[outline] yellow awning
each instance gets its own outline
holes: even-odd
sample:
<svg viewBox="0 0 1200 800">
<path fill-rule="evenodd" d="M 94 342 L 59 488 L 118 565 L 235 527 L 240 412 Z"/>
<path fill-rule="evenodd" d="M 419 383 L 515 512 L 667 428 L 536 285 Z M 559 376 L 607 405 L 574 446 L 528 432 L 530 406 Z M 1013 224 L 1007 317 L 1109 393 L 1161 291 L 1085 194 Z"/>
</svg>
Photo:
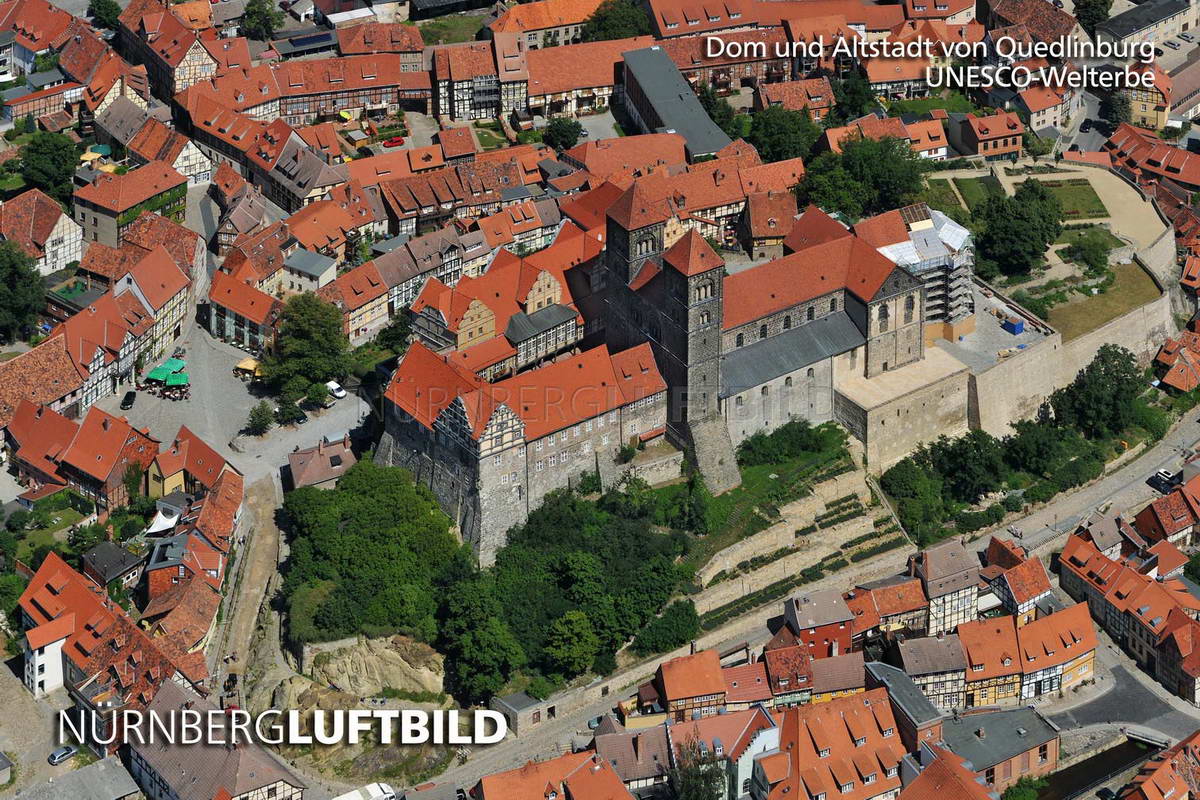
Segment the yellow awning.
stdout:
<svg viewBox="0 0 1200 800">
<path fill-rule="evenodd" d="M 80 156 L 80 160 L 83 161 L 88 162 L 102 157 L 101 154 L 89 151 L 84 153 Z"/>
</svg>

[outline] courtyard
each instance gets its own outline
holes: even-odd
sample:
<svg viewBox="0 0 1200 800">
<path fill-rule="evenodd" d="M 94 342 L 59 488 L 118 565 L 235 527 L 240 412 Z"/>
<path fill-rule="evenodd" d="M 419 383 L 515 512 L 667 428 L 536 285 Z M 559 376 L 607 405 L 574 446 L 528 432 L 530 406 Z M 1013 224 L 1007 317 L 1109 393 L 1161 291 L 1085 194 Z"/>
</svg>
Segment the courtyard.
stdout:
<svg viewBox="0 0 1200 800">
<path fill-rule="evenodd" d="M 139 392 L 132 410 L 123 411 L 118 407 L 129 385 L 96 404 L 114 415 L 125 416 L 136 426 L 149 428 L 151 434 L 166 446 L 173 440 L 181 425 L 185 425 L 209 444 L 245 475 L 248 484 L 266 475 L 277 473 L 293 449 L 313 446 L 324 436 L 339 438 L 357 427 L 369 409 L 366 403 L 353 393 L 338 401 L 330 408 L 308 411 L 309 420 L 306 424 L 274 427 L 262 437 L 243 437 L 237 451 L 232 444 L 244 429 L 251 408 L 265 398 L 265 393 L 235 376 L 233 368 L 247 353 L 213 338 L 194 325 L 178 345 L 184 347 L 191 387 L 189 399 L 170 400 Z"/>
</svg>

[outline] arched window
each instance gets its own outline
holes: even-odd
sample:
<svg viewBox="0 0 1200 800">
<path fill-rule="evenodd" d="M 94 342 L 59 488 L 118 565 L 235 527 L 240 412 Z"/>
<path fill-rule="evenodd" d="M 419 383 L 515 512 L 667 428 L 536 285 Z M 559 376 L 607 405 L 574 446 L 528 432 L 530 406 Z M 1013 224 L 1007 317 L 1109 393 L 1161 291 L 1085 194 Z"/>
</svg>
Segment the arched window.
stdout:
<svg viewBox="0 0 1200 800">
<path fill-rule="evenodd" d="M 744 346 L 744 335 L 740 333 L 736 336 L 736 347 L 740 347 Z"/>
<path fill-rule="evenodd" d="M 838 307 L 838 301 L 836 297 L 830 299 L 830 311 L 833 312 L 837 311 Z"/>
<path fill-rule="evenodd" d="M 815 317 L 815 309 L 810 306 L 806 312 L 806 317 L 807 321 L 813 321 Z"/>
<path fill-rule="evenodd" d="M 791 376 L 788 376 L 785 380 L 785 387 L 791 387 L 793 384 L 793 380 Z"/>
<path fill-rule="evenodd" d="M 889 311 L 887 305 L 881 305 L 878 314 L 879 328 L 880 332 L 885 332 L 889 330 Z"/>
<path fill-rule="evenodd" d="M 784 317 L 783 328 L 785 330 L 790 330 L 792 325 L 792 321 L 790 315 Z"/>
<path fill-rule="evenodd" d="M 766 397 L 769 395 L 769 386 L 764 385 L 761 390 L 761 396 Z"/>
<path fill-rule="evenodd" d="M 710 313 L 707 311 L 702 311 L 699 315 L 699 324 L 708 324 L 710 321 Z"/>
<path fill-rule="evenodd" d="M 735 407 L 742 407 L 744 403 L 743 397 L 737 396 L 735 399 Z"/>
<path fill-rule="evenodd" d="M 759 334 L 759 339 L 763 339 L 767 338 L 767 331 L 768 329 L 766 324 L 760 325 Z"/>
<path fill-rule="evenodd" d="M 811 367 L 807 369 L 806 377 L 810 379 L 815 377 L 815 369 Z"/>
<path fill-rule="evenodd" d="M 907 324 L 912 322 L 915 308 L 915 300 L 914 296 L 910 295 L 905 299 L 904 322 Z"/>
<path fill-rule="evenodd" d="M 709 299 L 712 295 L 712 283 L 706 280 L 705 282 L 698 284 L 695 291 L 695 299 L 698 300 Z"/>
<path fill-rule="evenodd" d="M 635 246 L 635 254 L 639 256 L 651 253 L 654 249 L 654 239 L 650 236 L 644 236 L 638 240 Z"/>
</svg>

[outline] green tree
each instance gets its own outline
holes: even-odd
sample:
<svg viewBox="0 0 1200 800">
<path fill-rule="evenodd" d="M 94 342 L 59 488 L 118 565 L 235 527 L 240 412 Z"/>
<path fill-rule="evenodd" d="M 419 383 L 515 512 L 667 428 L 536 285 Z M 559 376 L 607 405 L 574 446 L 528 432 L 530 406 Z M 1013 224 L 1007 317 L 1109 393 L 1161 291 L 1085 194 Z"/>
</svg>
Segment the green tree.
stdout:
<svg viewBox="0 0 1200 800">
<path fill-rule="evenodd" d="M 978 208 L 975 216 L 976 222 L 983 226 L 983 232 L 975 239 L 981 274 L 1001 272 L 1007 275 L 1025 275 L 1042 261 L 1045 251 L 1061 232 L 1062 209 L 1058 199 L 1039 181 L 1030 179 L 1019 185 L 1012 198 L 994 195 Z"/>
<path fill-rule="evenodd" d="M 1006 789 L 1002 796 L 1002 800 L 1038 800 L 1041 790 L 1048 786 L 1047 780 L 1040 777 L 1022 776 L 1017 782 Z"/>
<path fill-rule="evenodd" d="M 921 458 L 911 456 L 902 460 L 885 472 L 881 478 L 881 487 L 895 501 L 900 522 L 908 533 L 922 541 L 934 537 L 946 515 L 941 476 L 928 467 Z"/>
<path fill-rule="evenodd" d="M 1118 345 L 1106 344 L 1101 346 L 1093 360 L 1077 374 L 1072 383 L 1054 392 L 1050 400 L 1055 419 L 1059 424 L 1075 428 L 1088 437 L 1099 438 L 1116 435 L 1131 425 L 1137 417 L 1137 400 L 1143 386 L 1143 379 L 1133 353 Z"/>
<path fill-rule="evenodd" d="M 77 526 L 68 533 L 68 543 L 75 553 L 82 554 L 100 542 L 107 539 L 105 528 L 99 524 Z"/>
<path fill-rule="evenodd" d="M 335 307 L 309 291 L 289 298 L 284 307 L 278 331 L 276 352 L 267 357 L 263 366 L 266 379 L 279 392 L 300 380 L 293 402 L 303 396 L 309 383 L 343 379 L 349 372 L 351 363 L 349 343 L 343 331 L 342 313 Z"/>
<path fill-rule="evenodd" d="M 1099 110 L 1100 117 L 1114 126 L 1123 123 L 1130 123 L 1132 119 L 1132 111 L 1130 99 L 1126 94 L 1119 92 L 1111 92 L 1102 99 Z"/>
<path fill-rule="evenodd" d="M 406 311 L 395 315 L 388 324 L 378 332 L 375 338 L 375 344 L 379 347 L 389 350 L 398 355 L 402 354 L 407 350 L 411 327 L 410 319 Z"/>
<path fill-rule="evenodd" d="M 851 219 L 861 219 L 868 202 L 869 189 L 846 170 L 840 157 L 833 152 L 825 152 L 808 164 L 805 176 L 798 190 L 802 202 L 814 204 L 828 211 L 839 213 Z"/>
<path fill-rule="evenodd" d="M 2 241 L 0 245 L 0 337 L 9 342 L 21 337 L 35 325 L 38 314 L 44 306 L 44 283 L 34 267 L 33 259 L 13 241 Z"/>
<path fill-rule="evenodd" d="M 812 120 L 807 111 L 792 111 L 780 106 L 771 106 L 753 115 L 748 141 L 754 145 L 764 162 L 774 162 L 794 158 L 808 159 L 813 146 L 820 137 L 822 131 Z"/>
<path fill-rule="evenodd" d="M 35 55 L 34 71 L 39 73 L 49 71 L 54 69 L 58 66 L 59 56 L 58 52 Z"/>
<path fill-rule="evenodd" d="M 1085 235 L 1077 238 L 1066 250 L 1066 257 L 1072 261 L 1085 266 L 1089 274 L 1096 275 L 1101 274 L 1107 269 L 1110 247 L 1100 235 Z"/>
<path fill-rule="evenodd" d="M 1022 138 L 1023 147 L 1028 154 L 1034 157 L 1035 161 L 1040 157 L 1048 154 L 1053 148 L 1053 141 L 1043 138 L 1032 132 L 1026 132 Z"/>
<path fill-rule="evenodd" d="M 589 42 L 615 40 L 651 34 L 650 20 L 641 6 L 629 0 L 604 0 L 584 24 L 581 33 L 582 41 Z"/>
<path fill-rule="evenodd" d="M 34 133 L 31 138 L 21 149 L 21 173 L 27 185 L 41 189 L 61 203 L 65 203 L 71 198 L 73 191 L 73 178 L 78 159 L 75 144 L 64 134 L 44 132 Z"/>
<path fill-rule="evenodd" d="M 877 101 L 868 81 L 859 72 L 854 72 L 844 79 L 833 81 L 835 104 L 827 121 L 827 126 L 841 125 L 870 113 L 877 105 Z"/>
<path fill-rule="evenodd" d="M 544 649 L 544 655 L 552 672 L 561 674 L 569 678 L 583 673 L 588 669 L 599 650 L 599 640 L 595 633 L 590 620 L 581 610 L 570 610 L 554 622 L 550 629 Z"/>
<path fill-rule="evenodd" d="M 127 466 L 122 479 L 128 498 L 132 500 L 143 493 L 143 482 L 145 471 L 141 465 L 134 463 L 127 464 Z"/>
<path fill-rule="evenodd" d="M 321 407 L 328 401 L 330 396 L 329 391 L 325 383 L 317 382 L 310 384 L 306 393 L 305 398 L 307 402 L 316 407 Z"/>
<path fill-rule="evenodd" d="M 950 439 L 943 435 L 929 446 L 929 457 L 932 465 L 942 477 L 951 496 L 960 502 L 973 503 L 982 495 L 999 488 L 1005 475 L 1004 454 L 1001 444 L 995 437 L 982 430 L 974 430 L 961 437 Z"/>
<path fill-rule="evenodd" d="M 284 16 L 281 10 L 270 0 L 248 0 L 240 28 L 248 37 L 259 40 L 266 40 L 271 38 L 277 29 L 283 25 Z"/>
<path fill-rule="evenodd" d="M 447 593 L 442 611 L 441 646 L 449 657 L 448 678 L 460 700 L 467 703 L 485 702 L 501 690 L 514 672 L 526 662 L 525 654 L 503 618 L 501 607 L 495 596 L 494 584 L 489 576 L 477 575 L 454 586 Z"/>
<path fill-rule="evenodd" d="M 882 139 L 857 139 L 844 142 L 841 155 L 830 152 L 822 153 L 809 166 L 799 191 L 801 199 L 831 211 L 837 211 L 853 219 L 911 204 L 924 189 L 923 175 L 929 166 L 904 141 L 889 137 Z"/>
<path fill-rule="evenodd" d="M 1046 422 L 1027 420 L 1020 420 L 1013 425 L 1015 432 L 1004 439 L 1004 458 L 1011 468 L 1044 477 L 1062 458 L 1065 441 L 1064 430 Z"/>
<path fill-rule="evenodd" d="M 691 738 L 680 744 L 676 767 L 669 772 L 669 779 L 677 800 L 720 800 L 724 795 L 725 773 L 717 756 L 703 748 L 695 738 Z"/>
<path fill-rule="evenodd" d="M 88 14 L 98 26 L 111 30 L 116 30 L 121 9 L 120 5 L 114 0 L 90 0 L 88 7 Z"/>
<path fill-rule="evenodd" d="M 32 516 L 29 511 L 23 509 L 19 509 L 12 512 L 5 522 L 5 528 L 17 534 L 19 539 L 23 537 L 23 533 L 29 526 Z"/>
<path fill-rule="evenodd" d="M 558 150 L 565 150 L 575 146 L 583 131 L 583 125 L 576 120 L 565 117 L 554 117 L 548 124 L 543 134 L 543 143 Z"/>
<path fill-rule="evenodd" d="M 268 401 L 264 400 L 251 408 L 246 427 L 248 433 L 255 436 L 261 436 L 268 432 L 275 422 L 273 409 Z"/>
<path fill-rule="evenodd" d="M 717 94 L 713 86 L 709 84 L 702 84 L 696 90 L 697 97 L 702 107 L 716 125 L 732 139 L 736 139 L 742 137 L 743 116 L 739 115 L 727 100 Z"/>
<path fill-rule="evenodd" d="M 9 620 L 14 618 L 10 615 L 17 606 L 17 602 L 27 585 L 27 581 L 22 577 L 14 573 L 0 574 L 0 611 L 9 616 Z"/>
<path fill-rule="evenodd" d="M 1094 37 L 1096 28 L 1099 24 L 1108 20 L 1111 12 L 1112 0 L 1078 0 L 1074 5 L 1074 14 L 1077 20 L 1090 36 Z"/>
<path fill-rule="evenodd" d="M 631 646 L 634 652 L 640 655 L 669 651 L 686 644 L 699 634 L 699 620 L 693 601 L 689 600 L 674 601 L 661 615 L 650 622 L 638 635 Z"/>
</svg>

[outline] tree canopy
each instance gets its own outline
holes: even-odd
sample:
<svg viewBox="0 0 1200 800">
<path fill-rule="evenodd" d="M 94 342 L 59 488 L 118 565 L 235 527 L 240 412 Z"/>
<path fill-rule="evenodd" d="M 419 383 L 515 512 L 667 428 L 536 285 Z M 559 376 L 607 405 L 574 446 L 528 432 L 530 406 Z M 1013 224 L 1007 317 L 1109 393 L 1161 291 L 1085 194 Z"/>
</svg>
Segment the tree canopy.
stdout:
<svg viewBox="0 0 1200 800">
<path fill-rule="evenodd" d="M 1076 0 L 1073 8 L 1074 14 L 1077 20 L 1090 36 L 1095 36 L 1096 27 L 1110 18 L 1112 4 L 1112 0 Z"/>
<path fill-rule="evenodd" d="M 1118 92 L 1111 92 L 1102 99 L 1099 110 L 1099 117 L 1115 126 L 1121 123 L 1129 123 L 1132 119 L 1132 109 L 1129 97 L 1125 94 Z"/>
<path fill-rule="evenodd" d="M 38 314 L 44 306 L 44 283 L 34 266 L 34 260 L 13 241 L 2 241 L 0 245 L 0 337 L 7 341 L 12 341 L 22 336 L 35 325 Z"/>
<path fill-rule="evenodd" d="M 732 139 L 742 138 L 746 115 L 739 115 L 729 102 L 723 97 L 719 96 L 713 86 L 709 84 L 702 84 L 696 90 L 697 97 L 702 107 L 715 124 L 728 136 Z"/>
<path fill-rule="evenodd" d="M 630 0 L 604 0 L 592 15 L 584 23 L 581 33 L 582 42 L 609 41 L 651 34 L 650 19 L 641 7 Z"/>
<path fill-rule="evenodd" d="M 276 352 L 266 358 L 263 367 L 266 379 L 277 391 L 284 392 L 291 390 L 293 402 L 303 396 L 312 383 L 343 379 L 350 371 L 349 341 L 343 331 L 342 314 L 336 307 L 309 292 L 291 296 L 284 307 L 278 331 Z"/>
<path fill-rule="evenodd" d="M 90 0 L 88 7 L 88 13 L 96 24 L 104 29 L 116 30 L 121 9 L 120 5 L 114 0 Z"/>
<path fill-rule="evenodd" d="M 543 142 L 549 146 L 561 150 L 568 149 L 575 146 L 583 131 L 583 125 L 576 120 L 565 117 L 554 117 L 548 124 L 543 134 Z"/>
<path fill-rule="evenodd" d="M 875 94 L 866 78 L 857 72 L 853 72 L 844 79 L 832 81 L 835 103 L 828 121 L 830 125 L 841 125 L 870 113 L 877 105 Z"/>
<path fill-rule="evenodd" d="M 844 142 L 841 154 L 824 152 L 810 163 L 799 189 L 801 200 L 855 219 L 911 204 L 923 190 L 923 176 L 928 167 L 905 141 L 890 137 L 878 140 L 862 138 Z"/>
<path fill-rule="evenodd" d="M 73 179 L 78 160 L 75 144 L 65 134 L 44 132 L 34 133 L 31 138 L 21 149 L 21 174 L 27 185 L 41 189 L 60 202 L 65 203 L 73 195 Z"/>
<path fill-rule="evenodd" d="M 284 23 L 284 13 L 270 0 L 248 0 L 240 27 L 241 31 L 250 38 L 264 41 L 270 38 Z"/>
<path fill-rule="evenodd" d="M 1050 401 L 1058 424 L 1074 427 L 1090 437 L 1114 436 L 1135 422 L 1137 411 L 1137 401 L 1144 384 L 1135 356 L 1125 348 L 1114 344 L 1106 344 L 1101 346 L 1094 359 L 1078 373 L 1072 383 L 1054 392 Z"/>
<path fill-rule="evenodd" d="M 984 230 L 976 238 L 977 272 L 986 279 L 1000 273 L 1011 275 L 1026 274 L 1041 261 L 1048 247 L 1057 239 L 1062 229 L 1061 222 L 1063 214 L 1060 202 L 1040 181 L 1029 179 L 1019 185 L 1013 197 L 992 196 L 976 211 L 975 218 Z"/>
<path fill-rule="evenodd" d="M 822 131 L 812 120 L 807 111 L 792 111 L 780 106 L 771 106 L 753 115 L 748 140 L 758 151 L 764 162 L 774 162 L 794 158 L 808 159 L 813 146 L 820 137 Z"/>
</svg>

